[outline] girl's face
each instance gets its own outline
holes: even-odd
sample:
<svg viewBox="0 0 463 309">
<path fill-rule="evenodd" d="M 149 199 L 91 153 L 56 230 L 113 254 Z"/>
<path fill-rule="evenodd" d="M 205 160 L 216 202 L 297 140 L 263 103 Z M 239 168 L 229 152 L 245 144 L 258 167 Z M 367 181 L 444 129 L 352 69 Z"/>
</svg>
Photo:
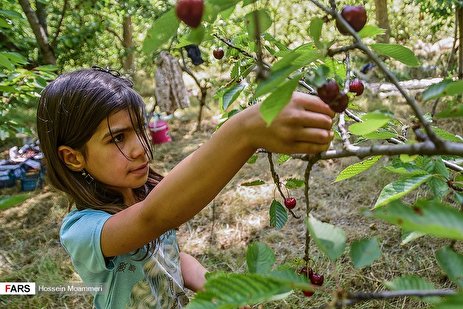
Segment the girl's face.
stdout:
<svg viewBox="0 0 463 309">
<path fill-rule="evenodd" d="M 128 110 L 122 110 L 109 116 L 108 120 L 111 133 L 108 127 L 108 123 L 105 119 L 100 123 L 96 131 L 86 144 L 86 150 L 87 154 L 85 162 L 85 168 L 87 172 L 99 181 L 116 190 L 123 194 L 125 202 L 132 201 L 133 199 L 132 189 L 142 186 L 147 180 L 149 170 L 148 161 L 148 157 L 142 144 L 132 124 Z"/>
</svg>

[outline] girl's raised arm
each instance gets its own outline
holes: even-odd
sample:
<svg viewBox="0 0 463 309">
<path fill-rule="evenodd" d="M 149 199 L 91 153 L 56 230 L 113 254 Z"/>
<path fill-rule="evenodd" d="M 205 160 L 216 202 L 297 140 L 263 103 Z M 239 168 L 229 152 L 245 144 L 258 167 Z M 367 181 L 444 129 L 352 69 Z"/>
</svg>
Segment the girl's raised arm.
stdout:
<svg viewBox="0 0 463 309">
<path fill-rule="evenodd" d="M 266 125 L 259 112 L 259 105 L 252 106 L 229 119 L 219 130 L 212 135 L 211 139 L 179 163 L 151 192 L 144 200 L 112 216 L 104 225 L 101 240 L 103 254 L 108 257 L 123 254 L 141 247 L 170 229 L 177 227 L 191 218 L 208 204 L 234 176 L 258 148 L 264 148 L 269 151 L 279 153 L 317 153 L 327 150 L 333 136 L 331 129 L 334 113 L 318 97 L 295 92 L 291 100 L 275 119 L 270 126 Z"/>
</svg>

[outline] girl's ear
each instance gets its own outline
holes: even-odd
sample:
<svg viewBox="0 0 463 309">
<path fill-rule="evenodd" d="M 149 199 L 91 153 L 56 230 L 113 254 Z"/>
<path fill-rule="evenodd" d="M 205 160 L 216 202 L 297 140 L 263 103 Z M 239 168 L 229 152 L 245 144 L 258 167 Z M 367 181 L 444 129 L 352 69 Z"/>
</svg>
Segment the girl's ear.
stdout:
<svg viewBox="0 0 463 309">
<path fill-rule="evenodd" d="M 81 171 L 84 167 L 85 161 L 84 157 L 81 152 L 72 148 L 68 146 L 63 146 L 63 145 L 58 147 L 58 150 L 60 157 L 69 169 L 73 171 Z"/>
</svg>

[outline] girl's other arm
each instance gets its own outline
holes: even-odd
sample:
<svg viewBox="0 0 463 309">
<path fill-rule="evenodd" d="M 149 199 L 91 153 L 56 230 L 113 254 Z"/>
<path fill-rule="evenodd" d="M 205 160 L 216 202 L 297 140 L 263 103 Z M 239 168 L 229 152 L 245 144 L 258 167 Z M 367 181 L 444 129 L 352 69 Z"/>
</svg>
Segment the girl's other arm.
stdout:
<svg viewBox="0 0 463 309">
<path fill-rule="evenodd" d="M 211 201 L 240 169 L 258 148 L 264 148 L 269 151 L 279 153 L 317 153 L 327 150 L 333 136 L 331 130 L 333 113 L 326 104 L 317 97 L 301 93 L 294 93 L 291 100 L 268 127 L 259 113 L 259 105 L 254 105 L 230 118 L 208 141 L 182 161 L 150 192 L 146 199 L 112 216 L 103 227 L 102 238 L 102 250 L 105 256 L 115 256 L 135 250 L 172 228 L 177 227 L 190 219 Z"/>
<path fill-rule="evenodd" d="M 197 260 L 192 256 L 184 252 L 180 252 L 180 262 L 181 266 L 182 274 L 184 281 L 185 287 L 195 292 L 203 289 L 205 282 L 205 275 L 207 271 L 205 267 Z"/>
</svg>

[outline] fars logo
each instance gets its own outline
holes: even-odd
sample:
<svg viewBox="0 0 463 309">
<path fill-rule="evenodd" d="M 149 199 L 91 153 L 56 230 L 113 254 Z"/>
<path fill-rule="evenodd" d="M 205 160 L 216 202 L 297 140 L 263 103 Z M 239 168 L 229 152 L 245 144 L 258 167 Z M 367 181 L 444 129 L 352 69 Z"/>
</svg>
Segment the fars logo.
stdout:
<svg viewBox="0 0 463 309">
<path fill-rule="evenodd" d="M 0 282 L 0 295 L 35 295 L 36 293 L 36 284 L 32 282 Z"/>
</svg>

